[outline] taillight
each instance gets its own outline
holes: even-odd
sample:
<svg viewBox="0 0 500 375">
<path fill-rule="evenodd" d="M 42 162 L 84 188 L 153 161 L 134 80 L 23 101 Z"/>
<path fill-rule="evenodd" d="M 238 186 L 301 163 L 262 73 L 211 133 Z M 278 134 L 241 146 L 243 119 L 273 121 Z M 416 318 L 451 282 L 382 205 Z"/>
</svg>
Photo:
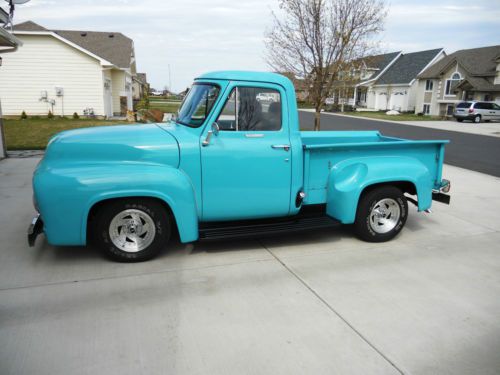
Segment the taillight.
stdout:
<svg viewBox="0 0 500 375">
<path fill-rule="evenodd" d="M 475 112 L 474 111 L 474 109 L 473 108 L 469 108 L 468 112 L 471 113 Z"/>
</svg>

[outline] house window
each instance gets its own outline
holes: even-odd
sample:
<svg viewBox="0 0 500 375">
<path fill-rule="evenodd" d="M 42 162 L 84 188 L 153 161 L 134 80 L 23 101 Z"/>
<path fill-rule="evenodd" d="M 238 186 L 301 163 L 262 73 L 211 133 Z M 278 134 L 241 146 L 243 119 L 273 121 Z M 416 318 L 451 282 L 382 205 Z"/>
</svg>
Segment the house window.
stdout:
<svg viewBox="0 0 500 375">
<path fill-rule="evenodd" d="M 423 104 L 423 108 L 422 112 L 427 115 L 430 114 L 430 104 Z"/>
<path fill-rule="evenodd" d="M 455 72 L 452 76 L 451 78 L 446 80 L 445 91 L 445 95 L 452 96 L 454 96 L 455 95 L 452 90 L 453 90 L 455 85 L 461 80 L 461 77 L 459 73 L 457 72 Z"/>
<path fill-rule="evenodd" d="M 431 80 L 426 80 L 425 92 L 426 91 L 432 91 L 433 89 L 433 81 Z"/>
<path fill-rule="evenodd" d="M 489 94 L 486 94 L 484 97 L 484 101 L 493 101 L 492 98 L 493 97 Z"/>
</svg>

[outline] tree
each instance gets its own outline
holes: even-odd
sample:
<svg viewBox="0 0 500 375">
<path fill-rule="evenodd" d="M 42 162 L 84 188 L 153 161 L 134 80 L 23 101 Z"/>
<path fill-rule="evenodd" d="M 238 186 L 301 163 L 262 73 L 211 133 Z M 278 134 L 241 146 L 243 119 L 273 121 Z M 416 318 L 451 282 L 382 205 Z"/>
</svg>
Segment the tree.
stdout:
<svg viewBox="0 0 500 375">
<path fill-rule="evenodd" d="M 320 130 L 320 113 L 325 101 L 332 89 L 333 84 L 341 71 L 348 71 L 350 63 L 358 59 L 374 48 L 371 38 L 382 30 L 386 12 L 385 0 L 280 0 L 279 5 L 283 14 L 282 18 L 273 12 L 273 25 L 266 33 L 266 59 L 271 68 L 279 72 L 287 72 L 305 80 L 309 90 L 309 97 L 315 108 L 314 130 Z"/>
</svg>

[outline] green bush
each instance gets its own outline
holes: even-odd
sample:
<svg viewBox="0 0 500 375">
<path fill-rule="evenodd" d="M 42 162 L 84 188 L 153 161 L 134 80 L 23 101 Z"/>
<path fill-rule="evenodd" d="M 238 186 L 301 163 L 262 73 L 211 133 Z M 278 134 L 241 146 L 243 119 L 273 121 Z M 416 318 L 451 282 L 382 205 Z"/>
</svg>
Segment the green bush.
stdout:
<svg viewBox="0 0 500 375">
<path fill-rule="evenodd" d="M 20 117 L 22 120 L 27 119 L 28 117 L 25 111 L 23 110 Z"/>
<path fill-rule="evenodd" d="M 49 110 L 47 117 L 49 119 L 55 118 L 54 117 L 53 113 Z"/>
<path fill-rule="evenodd" d="M 137 110 L 149 109 L 150 108 L 150 104 L 148 96 L 144 96 L 137 104 Z"/>
<path fill-rule="evenodd" d="M 72 119 L 78 119 L 81 117 L 77 114 L 79 113 L 74 112 L 72 117 L 74 118 Z"/>
</svg>

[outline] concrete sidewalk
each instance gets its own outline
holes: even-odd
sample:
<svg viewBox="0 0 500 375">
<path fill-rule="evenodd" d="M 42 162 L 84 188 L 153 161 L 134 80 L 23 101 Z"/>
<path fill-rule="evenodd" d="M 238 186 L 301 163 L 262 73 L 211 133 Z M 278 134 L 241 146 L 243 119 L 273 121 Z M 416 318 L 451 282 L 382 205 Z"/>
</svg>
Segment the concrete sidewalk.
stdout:
<svg viewBox="0 0 500 375">
<path fill-rule="evenodd" d="M 322 112 L 322 114 L 327 115 L 339 116 L 359 119 L 361 120 L 378 121 L 382 121 L 386 123 L 391 123 L 397 125 L 417 126 L 419 127 L 444 130 L 472 134 L 496 137 L 500 137 L 500 122 L 483 122 L 478 124 L 470 122 L 464 122 L 460 123 L 453 120 L 447 121 L 397 121 L 397 115 L 393 116 L 395 120 L 386 120 L 374 118 L 352 115 L 326 112 Z M 300 109 L 307 112 L 314 112 L 314 110 Z"/>
<path fill-rule="evenodd" d="M 452 181 L 452 203 L 449 207 L 436 202 L 430 215 L 411 212 L 405 230 L 396 240 L 383 244 L 364 243 L 353 237 L 348 228 L 253 241 L 177 244 L 157 259 L 146 263 L 122 264 L 106 261 L 92 248 L 55 248 L 46 244 L 42 235 L 33 249 L 26 246 L 25 232 L 33 212 L 31 204 L 31 174 L 38 158 L 0 160 L 0 374 L 345 374 L 387 374 L 394 373 L 437 374 L 496 374 L 500 368 L 500 215 L 500 179 L 446 165 L 444 176 Z"/>
</svg>

